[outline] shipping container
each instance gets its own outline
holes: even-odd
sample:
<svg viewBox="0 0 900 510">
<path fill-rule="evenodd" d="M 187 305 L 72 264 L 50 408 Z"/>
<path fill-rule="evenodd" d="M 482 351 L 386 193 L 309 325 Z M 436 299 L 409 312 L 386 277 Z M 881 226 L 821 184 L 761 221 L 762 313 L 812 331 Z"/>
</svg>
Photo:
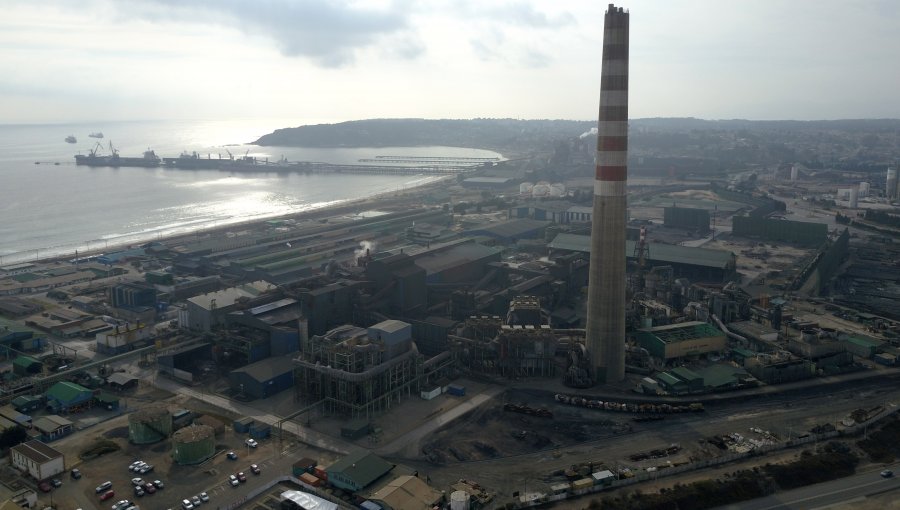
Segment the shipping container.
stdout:
<svg viewBox="0 0 900 510">
<path fill-rule="evenodd" d="M 316 465 L 313 470 L 313 474 L 320 479 L 326 481 L 328 480 L 327 467 L 320 465 Z"/>
<path fill-rule="evenodd" d="M 454 396 L 464 396 L 466 391 L 464 386 L 455 384 L 450 384 L 447 388 L 447 393 Z"/>
<path fill-rule="evenodd" d="M 584 478 L 577 480 L 572 483 L 572 490 L 580 490 L 588 488 L 593 486 L 594 482 L 592 478 Z"/>
<path fill-rule="evenodd" d="M 309 473 L 313 472 L 315 467 L 316 467 L 317 461 L 313 459 L 304 457 L 295 462 L 292 467 L 292 472 L 294 476 L 298 477 L 304 473 Z"/>
<path fill-rule="evenodd" d="M 303 472 L 299 477 L 300 481 L 304 482 L 313 487 L 317 487 L 321 484 L 321 480 L 317 477 L 309 473 Z"/>
<path fill-rule="evenodd" d="M 425 400 L 430 400 L 437 397 L 437 396 L 441 395 L 441 388 L 440 386 L 427 390 L 421 391 L 421 397 Z"/>
<path fill-rule="evenodd" d="M 251 438 L 258 439 L 264 439 L 270 437 L 271 433 L 271 427 L 266 424 L 261 424 L 255 423 L 250 425 L 249 430 L 249 434 Z"/>
</svg>

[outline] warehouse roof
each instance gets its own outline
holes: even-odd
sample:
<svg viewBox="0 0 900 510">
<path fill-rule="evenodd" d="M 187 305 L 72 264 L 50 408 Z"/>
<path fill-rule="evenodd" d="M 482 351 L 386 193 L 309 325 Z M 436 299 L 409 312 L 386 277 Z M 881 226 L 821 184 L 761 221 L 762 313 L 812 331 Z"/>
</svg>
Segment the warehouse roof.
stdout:
<svg viewBox="0 0 900 510">
<path fill-rule="evenodd" d="M 735 255 L 728 251 L 649 242 L 647 260 L 671 263 L 689 264 L 697 266 L 712 267 L 722 269 L 731 264 Z M 590 236 L 562 233 L 556 236 L 548 245 L 552 249 L 590 253 Z M 635 241 L 626 240 L 626 257 L 633 258 L 635 249 Z"/>
<path fill-rule="evenodd" d="M 738 383 L 742 379 L 748 377 L 746 370 L 725 364 L 716 364 L 700 369 L 697 372 L 703 377 L 705 386 L 713 389 L 725 387 Z"/>
<path fill-rule="evenodd" d="M 294 365 L 293 358 L 290 355 L 284 356 L 269 358 L 256 362 L 234 370 L 235 373 L 244 373 L 259 382 L 265 382 L 285 373 L 293 371 Z"/>
<path fill-rule="evenodd" d="M 281 493 L 282 500 L 288 500 L 305 510 L 338 510 L 337 504 L 306 492 L 293 490 L 289 490 Z"/>
<path fill-rule="evenodd" d="M 715 336 L 724 336 L 724 333 L 715 327 L 708 323 L 700 321 L 692 321 L 656 327 L 642 332 L 656 337 L 665 343 L 674 343 L 699 338 Z"/>
<path fill-rule="evenodd" d="M 670 372 L 678 378 L 687 382 L 695 381 L 699 380 L 703 380 L 703 377 L 691 370 L 685 367 L 675 367 Z"/>
<path fill-rule="evenodd" d="M 73 382 L 62 381 L 55 384 L 46 392 L 46 396 L 48 397 L 64 403 L 69 403 L 74 402 L 86 394 L 91 395 L 91 390 Z"/>
<path fill-rule="evenodd" d="M 442 493 L 428 485 L 416 476 L 404 475 L 396 478 L 373 494 L 370 499 L 386 502 L 393 510 L 420 510 L 430 508 L 442 498 Z"/>
<path fill-rule="evenodd" d="M 366 487 L 383 475 L 393 469 L 393 465 L 372 453 L 366 450 L 357 450 L 348 454 L 330 466 L 327 470 L 329 473 L 334 472 L 340 472 L 352 479 L 361 487 Z"/>
<path fill-rule="evenodd" d="M 33 425 L 36 429 L 44 433 L 49 434 L 59 429 L 68 426 L 70 426 L 74 423 L 57 415 L 46 415 L 34 420 Z"/>
<path fill-rule="evenodd" d="M 37 463 L 43 463 L 63 456 L 64 455 L 40 441 L 36 440 L 30 441 L 13 446 L 11 449 L 17 451 L 27 458 Z"/>
<path fill-rule="evenodd" d="M 550 225 L 550 222 L 523 218 L 483 226 L 469 230 L 469 235 L 485 235 L 496 238 L 511 239 L 522 237 L 526 237 Z"/>
<path fill-rule="evenodd" d="M 655 378 L 659 381 L 667 385 L 672 386 L 681 385 L 685 384 L 684 382 L 668 372 L 663 372 L 655 375 Z"/>
<path fill-rule="evenodd" d="M 211 310 L 214 301 L 216 309 L 233 305 L 238 299 L 243 297 L 252 298 L 268 290 L 275 288 L 274 285 L 263 280 L 259 280 L 219 291 L 200 295 L 189 298 L 188 301 L 207 310 Z"/>
<path fill-rule="evenodd" d="M 117 372 L 107 377 L 107 381 L 109 384 L 126 385 L 133 381 L 139 380 L 139 378 L 133 375 L 121 372 Z"/>
<path fill-rule="evenodd" d="M 424 269 L 429 275 L 443 271 L 453 267 L 473 261 L 491 257 L 495 257 L 499 258 L 500 249 L 487 246 L 472 242 L 452 246 L 446 249 L 431 251 L 415 257 L 415 264 Z"/>
</svg>

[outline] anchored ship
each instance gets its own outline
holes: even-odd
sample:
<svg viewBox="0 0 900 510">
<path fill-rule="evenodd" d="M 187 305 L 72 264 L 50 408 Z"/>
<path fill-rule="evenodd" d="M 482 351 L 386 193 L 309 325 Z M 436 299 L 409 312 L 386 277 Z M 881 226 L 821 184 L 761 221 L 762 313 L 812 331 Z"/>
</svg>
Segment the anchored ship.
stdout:
<svg viewBox="0 0 900 510">
<path fill-rule="evenodd" d="M 74 135 L 70 135 L 65 138 L 65 142 L 73 144 L 77 142 L 77 140 L 75 136 Z"/>
<path fill-rule="evenodd" d="M 109 143 L 110 155 L 102 155 L 99 151 L 103 148 L 99 142 L 90 151 L 88 155 L 82 155 L 80 154 L 75 156 L 76 165 L 81 165 L 101 167 L 154 167 L 159 166 L 161 160 L 153 150 L 149 149 L 143 153 L 143 157 L 121 157 L 117 149 L 114 148 L 111 142 Z"/>
<path fill-rule="evenodd" d="M 99 138 L 104 138 L 104 136 L 102 132 L 93 132 L 88 135 L 88 136 L 92 138 L 96 138 L 101 139 Z"/>
</svg>

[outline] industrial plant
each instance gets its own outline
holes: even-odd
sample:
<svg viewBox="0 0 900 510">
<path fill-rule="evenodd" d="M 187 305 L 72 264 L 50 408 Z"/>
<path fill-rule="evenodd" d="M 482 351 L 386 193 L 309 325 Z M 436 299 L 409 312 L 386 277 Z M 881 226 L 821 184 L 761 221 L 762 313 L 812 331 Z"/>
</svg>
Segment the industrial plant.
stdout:
<svg viewBox="0 0 900 510">
<path fill-rule="evenodd" d="M 67 258 L 0 266 L 0 344 L 9 363 L 0 382 L 0 430 L 23 429 L 30 440 L 66 446 L 69 435 L 97 436 L 99 445 L 66 457 L 65 468 L 128 483 L 123 474 L 103 467 L 109 457 L 125 466 L 153 457 L 149 467 L 170 485 L 208 489 L 222 508 L 237 508 L 253 499 L 266 507 L 386 510 L 524 508 L 617 490 L 681 473 L 786 452 L 837 441 L 860 437 L 896 420 L 893 383 L 900 349 L 900 206 L 896 146 L 845 143 L 820 154 L 820 137 L 726 122 L 711 127 L 682 119 L 629 119 L 629 11 L 610 4 L 604 22 L 598 122 L 553 138 L 523 130 L 507 157 L 442 168 L 439 184 L 317 210 Z M 164 163 L 181 168 L 241 166 L 185 154 Z M 172 488 L 151 497 L 190 509 Z M 855 124 L 846 130 L 849 141 L 864 138 Z M 32 480 L 35 487 L 65 471 L 54 467 L 54 474 Z M 109 165 L 94 154 L 78 164 Z M 60 463 L 51 447 L 46 462 Z"/>
</svg>

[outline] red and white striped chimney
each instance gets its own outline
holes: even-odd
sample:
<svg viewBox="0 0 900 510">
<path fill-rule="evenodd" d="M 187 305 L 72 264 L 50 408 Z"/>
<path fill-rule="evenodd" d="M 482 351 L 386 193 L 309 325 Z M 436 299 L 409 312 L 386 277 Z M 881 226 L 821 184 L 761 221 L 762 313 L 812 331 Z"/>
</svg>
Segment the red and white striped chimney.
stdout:
<svg viewBox="0 0 900 510">
<path fill-rule="evenodd" d="M 625 301 L 626 259 L 625 255 L 628 110 L 629 13 L 610 4 L 605 16 L 597 148 L 594 192 L 586 338 L 597 382 L 606 383 L 618 382 L 624 380 L 625 352 Z"/>
</svg>

